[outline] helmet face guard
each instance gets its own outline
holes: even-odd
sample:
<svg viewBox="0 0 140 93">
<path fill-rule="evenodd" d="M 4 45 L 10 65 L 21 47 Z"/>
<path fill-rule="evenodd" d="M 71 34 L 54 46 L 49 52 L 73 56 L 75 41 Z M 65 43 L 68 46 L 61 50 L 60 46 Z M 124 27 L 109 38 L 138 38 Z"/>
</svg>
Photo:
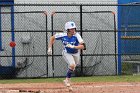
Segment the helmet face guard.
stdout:
<svg viewBox="0 0 140 93">
<path fill-rule="evenodd" d="M 70 21 L 66 23 L 65 25 L 65 29 L 67 32 L 70 28 L 71 29 L 75 28 L 76 30 L 76 26 L 74 22 Z"/>
</svg>

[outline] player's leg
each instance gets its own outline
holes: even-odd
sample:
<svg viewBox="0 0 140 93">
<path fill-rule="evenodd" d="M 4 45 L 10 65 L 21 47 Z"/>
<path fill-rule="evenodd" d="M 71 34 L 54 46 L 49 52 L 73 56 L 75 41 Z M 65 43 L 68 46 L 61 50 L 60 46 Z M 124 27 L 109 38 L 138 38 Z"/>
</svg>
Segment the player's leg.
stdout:
<svg viewBox="0 0 140 93">
<path fill-rule="evenodd" d="M 80 52 L 79 52 L 75 54 L 73 54 L 73 57 L 76 65 L 75 66 L 75 67 L 80 64 Z M 75 71 L 75 68 L 74 69 Z"/>
<path fill-rule="evenodd" d="M 65 84 L 66 82 L 67 86 L 71 86 L 70 85 L 71 74 L 72 74 L 74 70 L 76 65 L 75 62 L 75 61 L 72 55 L 68 53 L 64 52 L 63 51 L 62 55 L 65 60 L 68 64 L 68 70 L 66 75 L 66 79 L 64 81 Z M 69 83 L 70 84 L 68 84 L 68 83 Z"/>
</svg>

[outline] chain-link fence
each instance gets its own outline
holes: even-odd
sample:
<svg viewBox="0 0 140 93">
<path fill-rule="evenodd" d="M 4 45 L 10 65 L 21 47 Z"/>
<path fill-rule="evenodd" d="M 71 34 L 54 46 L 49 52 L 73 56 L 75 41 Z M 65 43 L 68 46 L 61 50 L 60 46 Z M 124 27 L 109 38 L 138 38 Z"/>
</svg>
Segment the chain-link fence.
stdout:
<svg viewBox="0 0 140 93">
<path fill-rule="evenodd" d="M 122 29 L 117 29 L 119 22 L 117 23 L 118 16 L 117 11 L 118 6 L 126 7 L 121 9 L 121 17 L 124 17 L 123 11 L 127 9 L 128 5 L 85 5 L 81 5 L 75 4 L 77 5 L 61 4 L 57 5 L 53 4 L 26 4 L 22 5 L 22 4 L 12 6 L 8 5 L 7 6 L 1 5 L 0 23 L 0 43 L 1 41 L 0 48 L 0 62 L 1 66 L 0 68 L 1 77 L 8 78 L 14 77 L 18 78 L 22 77 L 26 78 L 39 77 L 61 77 L 65 76 L 67 69 L 67 64 L 63 59 L 61 54 L 62 50 L 62 46 L 61 41 L 57 41 L 53 46 L 53 56 L 47 55 L 48 44 L 50 36 L 54 35 L 56 33 L 64 31 L 64 24 L 68 21 L 74 21 L 77 26 L 77 30 L 83 38 L 87 46 L 87 50 L 81 51 L 80 64 L 76 68 L 75 72 L 72 76 L 82 76 L 105 75 L 117 75 L 119 67 L 119 59 L 121 55 L 121 65 L 123 74 L 132 74 L 133 70 L 135 70 L 135 66 L 137 66 L 137 71 L 139 71 L 139 56 L 138 52 L 139 42 L 139 34 L 135 33 L 139 31 L 139 24 L 137 23 L 136 29 L 127 29 L 132 26 L 136 26 L 135 24 L 128 25 L 129 22 L 125 22 L 124 24 L 121 24 Z M 127 37 L 128 31 L 129 30 L 135 34 L 134 37 Z M 15 48 L 9 45 L 9 44 L 13 40 L 16 44 Z M 127 19 L 132 20 L 131 16 L 127 16 L 126 20 Z M 133 59 L 135 59 L 135 62 L 130 62 Z M 130 13 L 130 12 L 126 12 L 126 15 Z M 137 19 L 133 19 L 134 23 Z M 121 32 L 121 37 L 118 37 Z M 132 48 L 136 51 L 135 53 Z M 131 68 L 131 73 L 129 72 Z M 124 29 L 124 25 L 125 27 L 125 32 Z M 129 62 L 132 64 L 128 64 Z M 139 18 L 139 16 L 136 17 Z"/>
</svg>

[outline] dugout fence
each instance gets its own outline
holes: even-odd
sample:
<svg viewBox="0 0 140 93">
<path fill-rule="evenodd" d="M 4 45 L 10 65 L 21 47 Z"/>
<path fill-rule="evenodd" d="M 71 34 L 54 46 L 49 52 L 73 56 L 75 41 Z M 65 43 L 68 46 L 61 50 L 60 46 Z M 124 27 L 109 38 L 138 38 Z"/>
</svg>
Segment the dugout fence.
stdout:
<svg viewBox="0 0 140 93">
<path fill-rule="evenodd" d="M 73 76 L 80 76 L 113 75 L 118 75 L 118 70 L 122 68 L 122 74 L 133 74 L 133 70 L 139 71 L 139 52 L 133 52 L 134 42 L 137 44 L 135 50 L 138 50 L 139 44 L 139 35 L 135 32 L 139 32 L 138 24 L 127 25 L 127 23 L 120 25 L 123 27 L 120 29 L 116 29 L 120 24 L 116 21 L 118 17 L 117 10 L 118 6 L 126 7 L 123 9 L 127 9 L 128 5 L 104 4 L 94 4 L 90 5 L 78 4 L 73 5 L 69 4 L 56 4 L 58 5 L 52 4 L 15 4 L 13 13 L 10 10 L 9 5 L 1 5 L 0 22 L 1 20 L 0 29 L 0 61 L 1 67 L 0 74 L 1 78 L 29 78 L 52 77 L 64 77 L 66 73 L 67 69 L 67 65 L 61 56 L 62 46 L 60 41 L 56 42 L 53 47 L 53 55 L 47 55 L 48 43 L 49 39 L 53 34 L 58 33 L 63 31 L 65 22 L 70 21 L 70 20 L 75 22 L 77 26 L 77 30 L 83 38 L 87 46 L 87 50 L 81 52 L 81 56 L 80 63 L 77 67 Z M 12 48 L 8 45 L 12 41 L 11 37 L 15 38 L 16 46 Z M 131 33 L 135 34 L 132 39 L 131 35 L 126 37 L 123 32 Z M 14 34 L 11 36 L 11 25 L 14 29 L 12 30 Z M 128 53 L 123 51 L 129 50 L 133 50 Z M 128 29 L 133 26 L 137 29 Z M 129 5 L 133 7 L 135 6 L 139 7 L 139 5 Z M 129 64 L 134 58 L 133 63 Z M 12 58 L 15 58 L 15 61 L 12 61 Z M 14 51 L 15 55 L 12 54 L 12 51 Z M 127 42 L 127 46 L 123 45 Z M 121 61 L 120 61 L 119 57 L 121 55 Z M 128 12 L 125 12 L 127 16 Z M 10 18 L 12 14 L 13 18 Z M 124 26 L 126 28 L 124 32 Z M 131 19 L 129 16 L 126 17 Z M 131 70 L 131 73 L 128 71 Z M 121 37 L 119 36 L 121 33 Z"/>
<path fill-rule="evenodd" d="M 16 76 L 23 77 L 33 77 L 31 73 L 36 73 L 37 76 L 43 76 L 39 73 L 44 72 L 47 77 L 47 62 L 46 51 L 42 51 L 42 46 L 43 48 L 43 50 L 47 50 L 46 44 L 47 45 L 48 45 L 46 39 L 47 41 L 47 35 L 46 31 L 47 27 L 47 15 L 45 11 L 33 11 L 15 12 L 7 12 L 3 11 L 2 13 L 1 11 L 1 28 L 2 28 L 0 33 L 2 34 L 1 39 L 2 45 L 2 49 L 0 53 L 1 58 L 0 59 L 1 68 L 0 66 L 1 71 L 0 72 L 1 78 L 15 78 Z M 15 38 L 16 46 L 14 47 L 12 47 L 8 44 L 12 41 L 11 38 Z M 8 29 L 11 29 L 11 25 L 14 26 L 14 37 L 10 35 L 12 34 L 10 30 Z M 39 63 L 44 67 L 41 70 L 38 64 L 38 61 L 43 63 Z M 11 17 L 11 15 L 14 15 L 14 20 Z M 42 43 L 46 46 L 44 48 L 41 43 Z M 13 50 L 15 53 L 15 55 L 12 54 Z M 16 58 L 15 59 L 13 62 L 12 58 Z M 43 38 L 42 38 L 39 36 L 43 36 Z M 43 59 L 44 61 L 39 61 Z M 38 38 L 34 38 L 36 37 L 40 37 Z M 12 23 L 13 20 L 14 22 Z M 11 65 L 14 64 L 16 65 Z"/>
</svg>

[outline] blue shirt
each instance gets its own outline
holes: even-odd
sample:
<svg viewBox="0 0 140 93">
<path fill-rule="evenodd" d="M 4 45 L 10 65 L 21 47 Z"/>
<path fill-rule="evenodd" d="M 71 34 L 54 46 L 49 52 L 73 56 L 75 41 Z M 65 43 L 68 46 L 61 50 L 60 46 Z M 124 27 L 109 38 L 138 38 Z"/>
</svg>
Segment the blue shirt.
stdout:
<svg viewBox="0 0 140 93">
<path fill-rule="evenodd" d="M 61 40 L 64 46 L 64 50 L 68 53 L 77 53 L 78 51 L 78 49 L 70 48 L 66 47 L 67 44 L 72 44 L 70 45 L 78 46 L 81 42 L 82 44 L 83 40 L 79 34 L 80 33 L 77 33 L 71 37 L 69 37 L 68 38 L 67 33 L 57 33 L 54 35 L 56 40 Z"/>
</svg>

